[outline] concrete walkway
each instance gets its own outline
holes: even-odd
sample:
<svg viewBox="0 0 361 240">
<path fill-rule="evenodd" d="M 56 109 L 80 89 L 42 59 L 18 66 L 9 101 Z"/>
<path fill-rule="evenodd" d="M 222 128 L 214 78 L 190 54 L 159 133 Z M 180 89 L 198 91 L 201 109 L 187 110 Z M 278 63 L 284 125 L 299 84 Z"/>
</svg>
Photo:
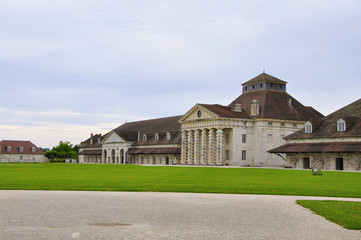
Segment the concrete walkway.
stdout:
<svg viewBox="0 0 361 240">
<path fill-rule="evenodd" d="M 8 240 L 17 239 L 120 239 L 247 239 L 361 239 L 361 231 L 347 230 L 335 224 L 330 222 L 295 203 L 296 199 L 337 199 L 335 198 L 284 196 L 250 195 L 207 194 L 173 193 L 144 193 L 122 192 L 81 192 L 59 191 L 0 191 L 0 239 Z M 342 200 L 361 201 L 361 199 L 346 199 L 336 198 Z"/>
</svg>

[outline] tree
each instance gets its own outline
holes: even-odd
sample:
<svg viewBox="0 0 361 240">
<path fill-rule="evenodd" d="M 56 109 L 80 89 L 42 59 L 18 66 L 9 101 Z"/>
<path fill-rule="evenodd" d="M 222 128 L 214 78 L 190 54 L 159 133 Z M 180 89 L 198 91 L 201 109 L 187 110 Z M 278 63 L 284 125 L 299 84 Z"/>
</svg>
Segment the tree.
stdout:
<svg viewBox="0 0 361 240">
<path fill-rule="evenodd" d="M 58 146 L 52 148 L 52 150 L 45 153 L 45 156 L 50 159 L 54 159 L 56 158 L 58 159 L 73 158 L 77 159 L 78 157 L 78 153 L 79 145 L 77 145 L 73 146 L 69 141 L 62 142 L 64 141 L 60 141 L 58 145 Z"/>
</svg>

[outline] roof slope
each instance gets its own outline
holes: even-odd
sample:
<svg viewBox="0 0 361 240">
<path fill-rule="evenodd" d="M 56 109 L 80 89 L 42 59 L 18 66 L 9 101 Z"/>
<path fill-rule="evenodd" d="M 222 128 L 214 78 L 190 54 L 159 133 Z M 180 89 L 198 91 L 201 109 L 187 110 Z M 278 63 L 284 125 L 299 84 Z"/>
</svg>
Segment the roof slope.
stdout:
<svg viewBox="0 0 361 240">
<path fill-rule="evenodd" d="M 117 134 L 125 140 L 128 141 L 138 141 L 138 132 L 145 133 L 149 133 L 172 132 L 180 132 L 181 128 L 180 123 L 177 121 L 183 116 L 175 116 L 171 117 L 161 118 L 126 123 L 113 130 Z"/>
<path fill-rule="evenodd" d="M 240 112 L 232 111 L 232 107 L 230 106 L 224 106 L 216 104 L 212 105 L 206 104 L 197 104 L 207 109 L 216 114 L 220 117 L 233 118 L 245 118 L 249 119 L 251 118 L 249 114 L 248 113 L 244 111 Z"/>
<path fill-rule="evenodd" d="M 243 109 L 250 113 L 251 111 L 251 102 L 254 100 L 258 100 L 259 104 L 259 115 L 255 118 L 261 118 L 276 119 L 285 120 L 306 121 L 311 118 L 320 118 L 324 116 L 311 107 L 306 107 L 299 102 L 287 93 L 283 91 L 273 90 L 260 90 L 258 91 L 248 92 L 244 93 L 234 100 L 241 103 Z M 231 106 L 232 104 L 228 105 Z"/>
<path fill-rule="evenodd" d="M 261 73 L 261 74 L 257 76 L 242 84 L 242 85 L 246 85 L 265 82 L 271 83 L 282 84 L 287 84 L 287 82 L 279 79 L 270 75 L 265 73 Z"/>
<path fill-rule="evenodd" d="M 361 154 L 361 142 L 323 142 L 319 143 L 289 143 L 273 149 L 268 152 L 272 153 L 327 153 L 350 152 L 360 152 Z"/>
<path fill-rule="evenodd" d="M 321 124 L 314 129 L 312 133 L 306 134 L 304 128 L 286 137 L 286 139 L 301 138 L 310 138 L 333 137 L 361 137 L 361 99 L 360 99 L 338 110 L 323 118 Z M 342 118 L 346 121 L 346 132 L 337 132 L 337 121 Z"/>
<path fill-rule="evenodd" d="M 44 154 L 44 152 L 34 144 L 30 141 L 10 140 L 3 140 L 0 142 L 1 148 L 1 154 Z M 9 153 L 7 150 L 8 145 L 10 148 L 11 146 L 11 150 Z M 21 153 L 20 151 L 20 147 L 23 147 L 23 151 Z M 32 148 L 35 147 L 35 152 L 32 152 Z"/>
</svg>

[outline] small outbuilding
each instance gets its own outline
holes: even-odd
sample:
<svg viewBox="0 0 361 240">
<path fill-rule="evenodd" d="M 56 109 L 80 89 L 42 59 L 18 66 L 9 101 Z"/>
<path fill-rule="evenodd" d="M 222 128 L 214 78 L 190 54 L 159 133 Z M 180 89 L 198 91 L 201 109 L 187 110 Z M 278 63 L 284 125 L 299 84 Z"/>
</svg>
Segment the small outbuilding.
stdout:
<svg viewBox="0 0 361 240">
<path fill-rule="evenodd" d="M 15 162 L 19 163 L 26 162 L 34 162 L 41 163 L 46 162 L 48 161 L 44 154 L 44 152 L 34 144 L 30 141 L 8 140 L 3 140 L 1 141 L 0 142 L 0 162 L 4 163 L 5 162 Z"/>
</svg>

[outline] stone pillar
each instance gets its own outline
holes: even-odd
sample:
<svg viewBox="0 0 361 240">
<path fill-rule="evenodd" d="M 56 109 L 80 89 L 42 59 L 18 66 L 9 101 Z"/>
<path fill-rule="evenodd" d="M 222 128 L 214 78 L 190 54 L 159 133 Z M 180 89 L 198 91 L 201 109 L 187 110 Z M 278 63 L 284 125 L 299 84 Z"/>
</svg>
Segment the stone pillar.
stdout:
<svg viewBox="0 0 361 240">
<path fill-rule="evenodd" d="M 182 131 L 181 141 L 182 145 L 181 146 L 181 163 L 182 165 L 186 165 L 187 161 L 187 146 L 188 148 L 187 143 L 188 138 L 187 133 L 187 131 L 185 130 Z"/>
<path fill-rule="evenodd" d="M 188 165 L 192 165 L 193 164 L 194 154 L 194 143 L 193 136 L 194 138 L 193 134 L 194 134 L 193 130 L 189 130 L 188 135 L 188 146 L 187 163 Z"/>
<path fill-rule="evenodd" d="M 217 131 L 217 152 L 216 157 L 217 155 L 216 164 L 219 165 L 223 165 L 223 130 L 220 128 L 218 128 Z"/>
<path fill-rule="evenodd" d="M 209 147 L 208 156 L 208 164 L 210 165 L 214 165 L 215 153 L 215 129 L 211 128 L 210 130 L 209 128 L 209 139 L 208 143 Z"/>
<path fill-rule="evenodd" d="M 200 157 L 200 164 L 205 165 L 207 162 L 207 154 L 208 150 L 207 137 L 207 129 L 202 129 L 201 136 L 201 141 L 200 152 L 201 150 Z"/>
<path fill-rule="evenodd" d="M 193 163 L 196 165 L 199 165 L 200 161 L 200 144 L 201 146 L 200 141 L 200 129 L 196 129 L 194 132 L 194 159 Z"/>
</svg>

